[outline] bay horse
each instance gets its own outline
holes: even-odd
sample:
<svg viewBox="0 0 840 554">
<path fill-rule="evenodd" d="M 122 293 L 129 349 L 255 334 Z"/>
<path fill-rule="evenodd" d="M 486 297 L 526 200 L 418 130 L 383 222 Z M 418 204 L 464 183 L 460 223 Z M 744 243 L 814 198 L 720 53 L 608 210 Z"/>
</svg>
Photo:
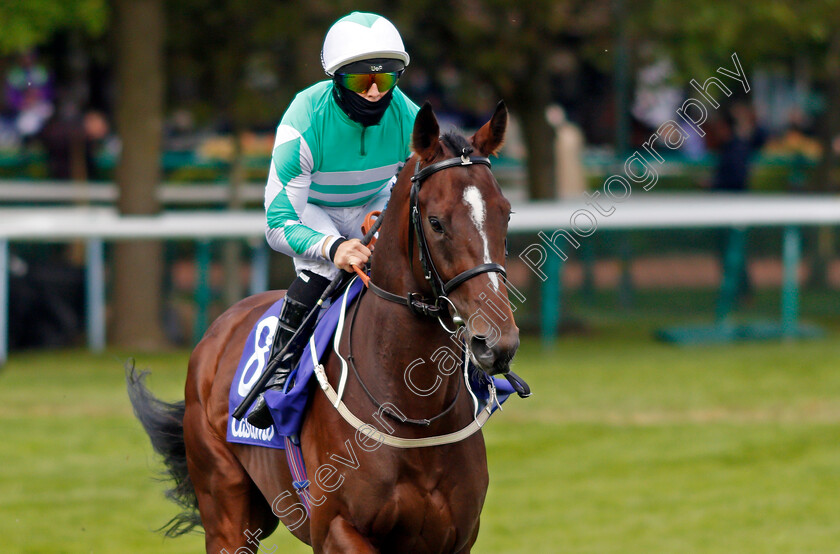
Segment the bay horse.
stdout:
<svg viewBox="0 0 840 554">
<path fill-rule="evenodd" d="M 208 554 L 255 552 L 280 521 L 300 540 L 325 553 L 369 552 L 468 553 L 476 541 L 489 478 L 481 430 L 454 443 L 416 448 L 395 448 L 358 435 L 316 386 L 299 436 L 310 481 L 311 512 L 307 526 L 301 504 L 294 501 L 292 477 L 284 452 L 276 449 L 227 443 L 228 393 L 247 335 L 260 316 L 285 293 L 275 290 L 244 299 L 223 313 L 211 326 L 190 356 L 184 402 L 169 404 L 157 400 L 144 386 L 143 375 L 129 367 L 128 389 L 135 410 L 176 484 L 167 494 L 186 510 L 169 522 L 168 536 L 181 534 L 200 524 L 204 529 Z M 452 343 L 451 327 L 460 320 L 483 322 L 484 328 L 467 323 L 463 336 L 474 364 L 488 375 L 505 373 L 520 342 L 502 277 L 510 206 L 493 176 L 486 157 L 496 153 L 504 140 L 508 111 L 501 101 L 490 120 L 468 139 L 453 131 L 441 137 L 438 122 L 428 102 L 418 113 L 412 132 L 412 156 L 399 176 L 384 214 L 370 269 L 372 291 L 358 299 L 352 323 L 344 328 L 339 348 L 343 356 L 351 350 L 358 377 L 347 379 L 343 397 L 346 407 L 369 424 L 390 426 L 394 436 L 411 439 L 445 435 L 475 422 L 474 401 L 462 388 L 463 372 L 437 370 L 429 357 Z M 332 350 L 321 360 L 328 380 L 335 386 L 341 370 L 340 361 Z M 396 407 L 408 420 L 386 422 L 377 404 Z M 487 309 L 488 290 L 506 299 Z M 474 151 L 484 158 L 469 158 Z"/>
</svg>

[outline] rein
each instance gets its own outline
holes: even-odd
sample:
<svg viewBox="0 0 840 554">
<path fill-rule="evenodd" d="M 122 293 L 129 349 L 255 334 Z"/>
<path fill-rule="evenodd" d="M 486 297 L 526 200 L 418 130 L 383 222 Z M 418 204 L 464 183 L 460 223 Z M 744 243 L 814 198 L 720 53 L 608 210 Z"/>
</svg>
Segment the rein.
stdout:
<svg viewBox="0 0 840 554">
<path fill-rule="evenodd" d="M 353 313 L 349 322 L 348 351 L 347 359 L 352 370 L 358 382 L 363 390 L 374 405 L 383 413 L 398 422 L 422 426 L 428 426 L 434 421 L 442 417 L 452 410 L 456 403 L 459 397 L 461 388 L 461 380 L 458 378 L 458 386 L 454 398 L 445 409 L 431 418 L 417 419 L 396 416 L 387 406 L 383 406 L 373 395 L 365 385 L 360 375 L 356 366 L 353 354 L 353 334 L 356 318 L 362 297 L 356 300 Z M 365 289 L 362 289 L 363 296 Z"/>
<path fill-rule="evenodd" d="M 426 301 L 420 293 L 410 292 L 405 296 L 395 294 L 378 287 L 371 281 L 368 286 L 374 294 L 388 301 L 407 306 L 414 314 L 438 318 L 445 331 L 453 333 L 443 322 L 442 317 L 451 307 L 453 323 L 458 326 L 464 323 L 448 295 L 465 282 L 483 273 L 496 272 L 506 278 L 506 271 L 502 265 L 494 263 L 481 264 L 457 275 L 448 281 L 444 281 L 435 267 L 424 231 L 418 198 L 423 181 L 433 174 L 443 170 L 455 167 L 466 167 L 474 165 L 484 165 L 490 168 L 491 163 L 488 157 L 470 157 L 471 148 L 465 146 L 460 156 L 446 159 L 421 168 L 419 159 L 415 166 L 415 171 L 410 179 L 412 183 L 409 208 L 412 225 L 409 226 L 408 253 L 409 262 L 413 264 L 413 245 L 412 234 L 417 234 L 418 254 L 424 277 L 431 287 L 434 298 L 431 304 Z"/>
</svg>

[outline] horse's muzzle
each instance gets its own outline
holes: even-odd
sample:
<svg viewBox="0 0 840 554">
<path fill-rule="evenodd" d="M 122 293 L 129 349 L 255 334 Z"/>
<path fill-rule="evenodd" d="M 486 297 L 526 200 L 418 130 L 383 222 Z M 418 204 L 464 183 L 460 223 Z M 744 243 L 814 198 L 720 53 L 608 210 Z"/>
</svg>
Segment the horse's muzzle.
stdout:
<svg viewBox="0 0 840 554">
<path fill-rule="evenodd" d="M 514 356 L 520 344 L 518 332 L 508 339 L 501 338 L 491 346 L 487 344 L 486 337 L 474 336 L 470 338 L 470 349 L 473 355 L 473 359 L 479 366 L 484 371 L 490 375 L 497 375 L 507 373 L 510 369 L 510 363 Z"/>
</svg>

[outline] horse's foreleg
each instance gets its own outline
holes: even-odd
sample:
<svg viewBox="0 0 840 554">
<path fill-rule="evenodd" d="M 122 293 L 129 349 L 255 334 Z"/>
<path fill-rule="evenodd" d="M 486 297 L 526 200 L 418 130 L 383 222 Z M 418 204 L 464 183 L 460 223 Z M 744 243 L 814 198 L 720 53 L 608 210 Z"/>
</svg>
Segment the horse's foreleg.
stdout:
<svg viewBox="0 0 840 554">
<path fill-rule="evenodd" d="M 479 522 L 478 520 L 471 536 L 466 546 L 460 550 L 455 553 L 457 554 L 470 554 L 472 547 L 477 540 L 479 531 Z"/>
<path fill-rule="evenodd" d="M 331 521 L 327 530 L 327 534 L 320 546 L 315 548 L 315 552 L 327 554 L 336 553 L 345 553 L 350 552 L 362 554 L 374 554 L 378 552 L 370 542 L 364 537 L 348 522 L 342 516 L 337 516 Z"/>
</svg>

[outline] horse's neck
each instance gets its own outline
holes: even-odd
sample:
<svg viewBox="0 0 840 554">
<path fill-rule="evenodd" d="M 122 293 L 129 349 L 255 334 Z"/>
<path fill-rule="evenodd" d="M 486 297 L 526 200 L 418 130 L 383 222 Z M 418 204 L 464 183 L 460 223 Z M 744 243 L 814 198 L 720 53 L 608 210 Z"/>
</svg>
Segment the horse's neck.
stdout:
<svg viewBox="0 0 840 554">
<path fill-rule="evenodd" d="M 410 293 L 418 293 L 428 299 L 432 295 L 430 285 L 417 276 L 414 269 L 419 266 L 418 245 L 409 246 L 409 242 L 418 240 L 409 231 L 411 224 L 409 220 L 409 193 L 411 185 L 407 174 L 403 174 L 394 189 L 388 207 L 383 215 L 384 219 L 376 244 L 371 266 L 371 282 L 384 290 L 404 297 Z M 410 312 L 408 307 L 384 300 L 369 293 L 365 299 L 370 305 L 364 311 L 377 322 L 375 332 L 384 343 L 394 340 L 401 341 L 410 340 L 416 347 L 412 350 L 419 355 L 427 354 L 424 350 L 432 345 L 444 343 L 448 338 L 435 318 L 425 316 L 419 317 Z M 396 330 L 393 326 L 396 321 L 399 326 Z"/>
<path fill-rule="evenodd" d="M 419 291 L 421 284 L 417 283 L 412 271 L 412 262 L 409 257 L 409 195 L 410 183 L 407 176 L 403 173 L 394 188 L 388 206 L 382 216 L 383 220 L 375 247 L 375 252 L 371 264 L 371 278 L 376 285 L 392 293 L 403 295 L 410 291 Z"/>
<path fill-rule="evenodd" d="M 380 298 L 371 293 L 362 297 L 356 324 L 365 332 L 354 336 L 354 357 L 361 353 L 364 344 L 365 367 L 376 368 L 377 374 L 369 373 L 371 379 L 376 379 L 378 388 L 393 398 L 416 402 L 421 399 L 423 408 L 434 409 L 435 404 L 445 404 L 451 400 L 458 385 L 458 375 L 439 375 L 443 380 L 433 393 L 423 397 L 416 391 L 430 387 L 439 373 L 437 365 L 440 360 L 433 360 L 431 356 L 445 346 L 457 357 L 461 351 L 456 346 L 457 340 L 444 331 L 436 318 L 414 315 L 408 308 Z M 409 259 L 408 206 L 408 195 L 410 184 L 406 174 L 395 188 L 386 210 L 372 260 L 371 279 L 373 283 L 389 292 L 403 296 L 410 292 L 431 293 L 428 284 L 417 279 Z M 413 388 L 406 382 L 408 370 L 419 387 Z M 419 264 L 416 245 L 413 251 L 415 265 Z M 416 366 L 416 371 L 409 369 Z"/>
</svg>

